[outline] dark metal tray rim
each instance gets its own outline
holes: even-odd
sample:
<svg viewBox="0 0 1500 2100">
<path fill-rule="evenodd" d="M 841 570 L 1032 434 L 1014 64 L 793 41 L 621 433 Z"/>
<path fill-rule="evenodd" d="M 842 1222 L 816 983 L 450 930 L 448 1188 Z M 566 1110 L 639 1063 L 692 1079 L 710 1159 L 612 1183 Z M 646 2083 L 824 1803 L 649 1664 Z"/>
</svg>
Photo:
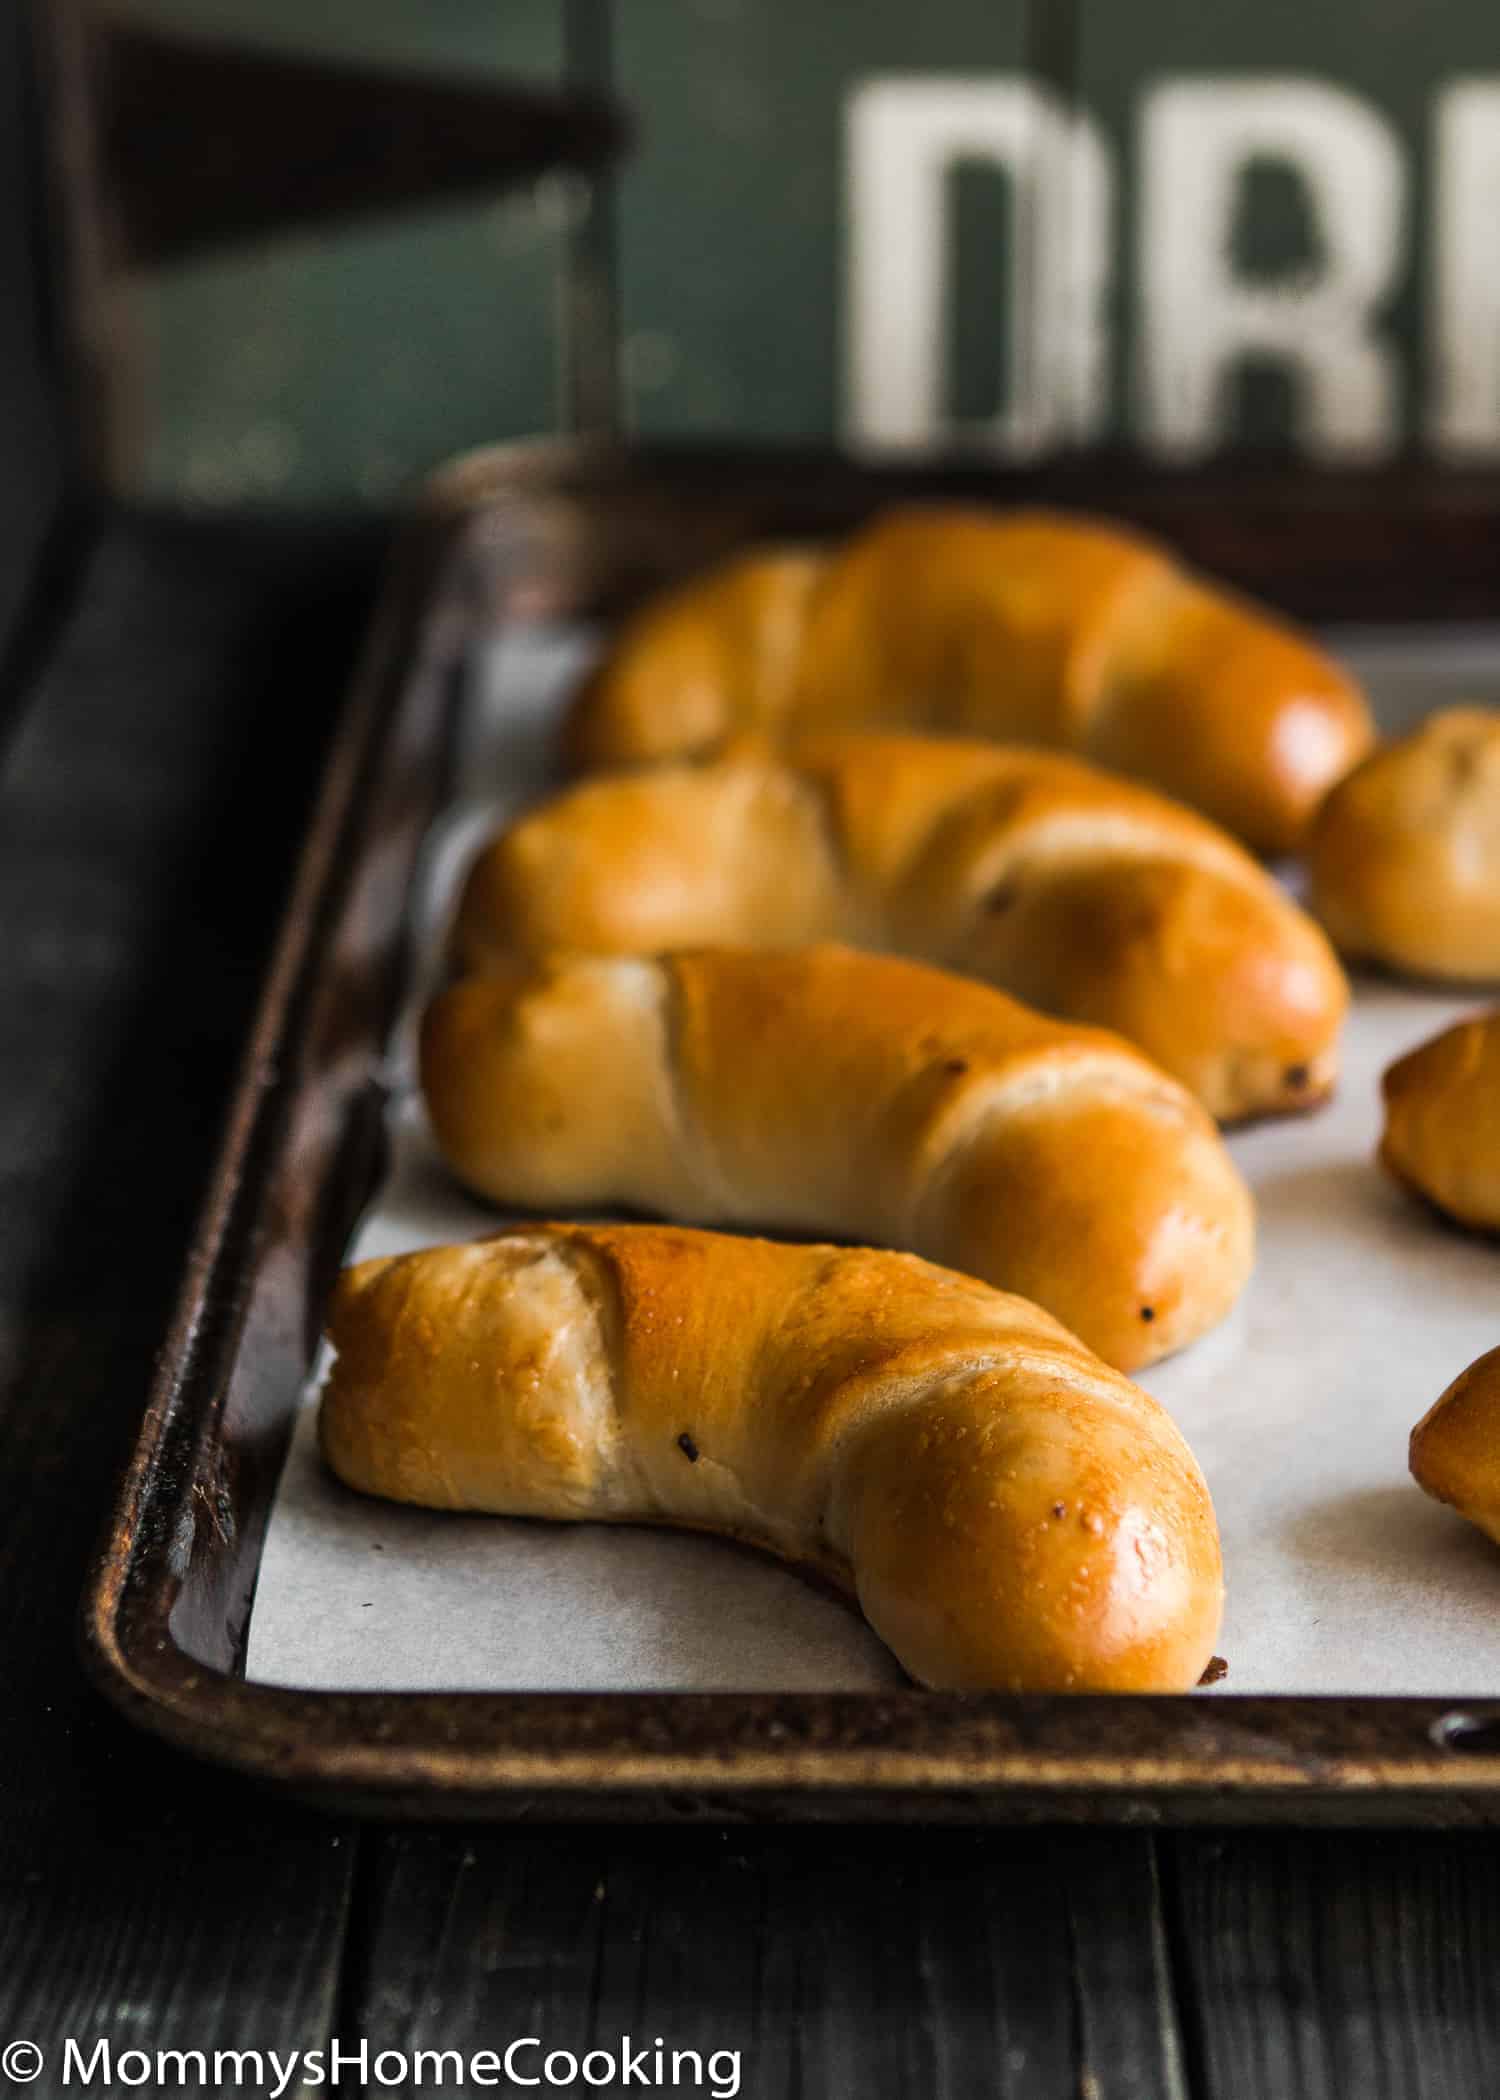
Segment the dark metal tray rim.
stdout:
<svg viewBox="0 0 1500 2100">
<path fill-rule="evenodd" d="M 750 1693 L 324 1692 L 275 1687 L 195 1660 L 168 1632 L 161 1599 L 172 1583 L 174 1543 L 202 1517 L 191 1505 L 212 1412 L 193 1408 L 220 1385 L 239 1338 L 242 1269 L 256 1232 L 259 1180 L 274 1154 L 298 1078 L 294 1046 L 339 890 L 341 863 L 400 681 L 442 661 L 462 611 L 432 594 L 457 532 L 497 500 L 630 472 L 630 460 L 612 450 L 539 440 L 464 456 L 429 481 L 399 542 L 314 813 L 145 1416 L 82 1601 L 81 1649 L 93 1682 L 128 1718 L 184 1750 L 324 1802 L 385 1815 L 600 1817 L 733 1816 L 828 1819 L 1452 1822 L 1500 1820 L 1500 1702 L 1370 1697 L 1168 1697 Z M 1489 476 L 1457 482 L 1435 514 L 1496 530 L 1500 486 Z M 1337 478 L 1334 509 L 1369 505 L 1371 485 Z M 1282 500 L 1273 476 L 1255 491 L 1273 517 Z M 1169 510 L 1182 477 L 1158 476 Z M 1421 529 L 1422 502 L 1406 507 L 1407 525 Z"/>
</svg>

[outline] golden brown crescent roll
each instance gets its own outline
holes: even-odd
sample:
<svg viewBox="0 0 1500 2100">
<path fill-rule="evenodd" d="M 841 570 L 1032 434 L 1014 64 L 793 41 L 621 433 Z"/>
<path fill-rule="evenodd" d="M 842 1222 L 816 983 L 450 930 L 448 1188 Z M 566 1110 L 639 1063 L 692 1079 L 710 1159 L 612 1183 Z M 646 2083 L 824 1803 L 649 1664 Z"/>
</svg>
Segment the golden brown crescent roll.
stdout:
<svg viewBox="0 0 1500 2100">
<path fill-rule="evenodd" d="M 574 760 L 592 767 L 709 753 L 735 734 L 880 727 L 929 730 L 1064 748 L 1148 781 L 1202 809 L 1262 852 L 1289 851 L 1324 793 L 1366 750 L 1373 737 L 1367 706 L 1352 680 L 1327 654 L 1262 610 L 1187 572 L 1147 538 L 1092 520 L 1035 510 L 1003 516 L 954 508 L 889 512 L 824 558 L 772 549 L 743 555 L 648 606 L 625 627 L 578 697 L 567 736 Z"/>
<path fill-rule="evenodd" d="M 781 947 L 827 937 L 919 957 L 985 980 L 1046 1011 L 1125 1034 L 1224 1119 L 1309 1106 L 1332 1088 L 1348 988 L 1327 940 L 1252 857 L 1206 820 L 1166 799 L 1061 756 L 968 741 L 852 734 L 800 742 L 784 755 L 744 746 L 718 761 L 589 780 L 532 811 L 491 843 L 474 863 L 460 907 L 455 944 L 459 961 L 471 969 L 559 950 L 646 954 L 712 942 Z"/>
<path fill-rule="evenodd" d="M 1426 1493 L 1450 1505 L 1491 1537 L 1500 1540 L 1500 1352 L 1499 1348 L 1480 1358 L 1452 1384 L 1411 1432 L 1409 1462 L 1413 1476 Z"/>
<path fill-rule="evenodd" d="M 1331 793 L 1309 831 L 1307 851 L 1314 905 L 1340 947 L 1351 955 L 1419 976 L 1475 982 L 1500 979 L 1500 712 L 1464 707 L 1435 715 L 1416 733 L 1375 752 Z"/>
<path fill-rule="evenodd" d="M 342 1276 L 328 1328 L 337 1355 L 320 1409 L 322 1451 L 348 1486 L 421 1506 L 536 1517 L 669 1524 L 728 1534 L 804 1566 L 855 1596 L 870 1624 L 914 1677 L 932 1686 L 963 1689 L 1180 1691 L 1195 1684 L 1213 1649 L 1222 1602 L 1220 1551 L 1210 1496 L 1186 1443 L 1164 1410 L 1032 1305 L 904 1254 L 782 1244 L 664 1228 L 550 1226 L 359 1265 Z"/>
<path fill-rule="evenodd" d="M 1382 1078 L 1387 1120 L 1380 1150 L 1381 1162 L 1395 1175 L 1466 1226 L 1500 1231 L 1500 1011 L 1458 1023 L 1394 1063 Z"/>
<path fill-rule="evenodd" d="M 911 963 L 822 947 L 785 953 L 710 950 L 659 960 L 585 958 L 461 981 L 438 996 L 423 1022 L 421 1077 L 437 1142 L 463 1182 L 499 1204 L 540 1210 L 628 1208 L 693 1222 L 772 1226 L 904 1247 L 1039 1301 L 1111 1363 L 1133 1369 L 1188 1343 L 1228 1312 L 1252 1266 L 1252 1200 L 1210 1120 L 1188 1094 L 1117 1038 L 1048 1021 L 987 988 Z"/>
</svg>

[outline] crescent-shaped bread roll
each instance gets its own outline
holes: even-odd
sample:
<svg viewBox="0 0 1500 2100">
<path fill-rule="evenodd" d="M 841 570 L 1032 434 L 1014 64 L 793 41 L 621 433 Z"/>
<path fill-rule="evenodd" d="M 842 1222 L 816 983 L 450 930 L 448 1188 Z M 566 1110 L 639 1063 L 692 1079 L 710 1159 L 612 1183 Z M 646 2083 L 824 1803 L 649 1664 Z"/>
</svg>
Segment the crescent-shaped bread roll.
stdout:
<svg viewBox="0 0 1500 2100">
<path fill-rule="evenodd" d="M 965 741 L 858 734 L 802 741 L 781 757 L 755 746 L 702 766 L 672 766 L 585 782 L 531 811 L 479 854 L 464 891 L 454 937 L 458 961 L 469 969 L 560 950 L 645 954 L 715 942 L 778 947 L 829 938 L 928 960 L 986 981 L 1048 1012 L 1124 1034 L 1224 1119 L 1311 1106 L 1333 1087 L 1348 987 L 1326 938 L 1252 857 L 1205 819 L 1169 800 L 1058 755 Z"/>
<path fill-rule="evenodd" d="M 919 509 L 890 512 L 824 558 L 774 549 L 747 554 L 666 595 L 629 621 L 578 697 L 567 734 L 573 760 L 591 767 L 706 754 L 737 734 L 882 727 L 937 731 L 1068 749 L 1151 783 L 1203 810 L 1262 852 L 1290 851 L 1322 796 L 1368 749 L 1373 731 L 1362 694 L 1330 656 L 1262 610 L 1187 572 L 1147 538 L 1099 522 L 1042 511 L 1009 514 Z"/>
<path fill-rule="evenodd" d="M 1315 908 L 1342 950 L 1414 976 L 1473 982 L 1500 981 L 1500 712 L 1465 707 L 1437 714 L 1415 733 L 1374 753 L 1331 793 L 1308 833 L 1307 856 Z"/>
<path fill-rule="evenodd" d="M 1210 1496 L 1188 1446 L 1165 1411 L 1032 1305 L 899 1253 L 780 1244 L 665 1228 L 550 1226 L 363 1264 L 343 1274 L 328 1330 L 337 1353 L 319 1415 L 323 1455 L 340 1479 L 359 1491 L 429 1507 L 547 1518 L 668 1524 L 727 1534 L 797 1563 L 848 1592 L 912 1676 L 937 1688 L 1181 1691 L 1196 1683 L 1214 1647 L 1222 1601 L 1220 1550 Z"/>
<path fill-rule="evenodd" d="M 1393 1064 L 1383 1076 L 1386 1121 L 1379 1158 L 1391 1173 L 1464 1225 L 1500 1232 L 1500 1015 L 1500 1011 L 1459 1022 Z"/>
<path fill-rule="evenodd" d="M 428 1008 L 421 1039 L 422 1082 L 436 1140 L 459 1178 L 495 1203 L 544 1211 L 625 1208 L 697 1223 L 772 1226 L 906 1248 L 1036 1300 L 1122 1370 L 1141 1366 L 1189 1342 L 1225 1315 L 1245 1282 L 1253 1257 L 1252 1200 L 1208 1116 L 1183 1090 L 1117 1038 L 1048 1021 L 987 988 L 917 965 L 826 946 L 786 953 L 713 950 L 658 960 L 585 958 L 457 982 Z"/>
<path fill-rule="evenodd" d="M 1500 1541 L 1500 1348 L 1481 1357 L 1450 1386 L 1412 1431 L 1409 1452 L 1410 1471 L 1426 1493 L 1451 1506 L 1491 1537 Z"/>
</svg>

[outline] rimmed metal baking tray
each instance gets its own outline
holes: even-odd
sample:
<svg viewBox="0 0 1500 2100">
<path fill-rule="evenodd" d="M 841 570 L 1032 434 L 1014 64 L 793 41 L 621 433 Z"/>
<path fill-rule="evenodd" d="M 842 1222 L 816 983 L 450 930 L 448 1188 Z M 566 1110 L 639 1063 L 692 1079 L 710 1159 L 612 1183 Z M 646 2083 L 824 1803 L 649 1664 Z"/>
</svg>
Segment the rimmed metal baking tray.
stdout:
<svg viewBox="0 0 1500 2100">
<path fill-rule="evenodd" d="M 458 684 L 473 646 L 517 620 L 603 616 L 749 538 L 836 533 L 898 497 L 1058 501 L 1145 523 L 1203 565 L 1308 619 L 1464 620 L 1500 617 L 1500 478 L 1399 472 L 1344 476 L 1261 469 L 1167 474 L 1107 460 L 1034 471 L 861 466 L 826 455 L 647 452 L 542 444 L 467 455 L 430 482 L 405 529 L 324 782 L 144 1422 L 83 1601 L 83 1649 L 96 1683 L 129 1717 L 192 1752 L 340 1806 L 411 1815 L 991 1820 L 1500 1821 L 1500 1699 L 1460 1708 L 1425 1698 L 955 1696 L 935 1693 L 338 1693 L 281 1689 L 244 1680 L 243 1649 L 266 1524 L 331 1280 L 372 1179 L 380 1141 L 382 1052 L 406 977 L 406 903 L 423 837 L 444 796 Z"/>
</svg>

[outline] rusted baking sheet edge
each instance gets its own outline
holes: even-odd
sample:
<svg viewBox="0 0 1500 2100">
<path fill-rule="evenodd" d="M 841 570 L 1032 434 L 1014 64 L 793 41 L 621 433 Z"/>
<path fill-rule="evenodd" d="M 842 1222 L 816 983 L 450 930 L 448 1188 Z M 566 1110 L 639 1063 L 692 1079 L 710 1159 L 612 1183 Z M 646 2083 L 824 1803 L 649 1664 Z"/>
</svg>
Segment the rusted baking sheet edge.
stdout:
<svg viewBox="0 0 1500 2100">
<path fill-rule="evenodd" d="M 1090 500 L 1097 476 L 908 475 L 738 456 L 641 458 L 548 445 L 505 449 L 463 460 L 435 481 L 400 546 L 323 785 L 140 1436 L 83 1601 L 82 1648 L 90 1674 L 126 1715 L 186 1750 L 303 1795 L 384 1814 L 649 1818 L 697 1815 L 808 1819 L 1500 1822 L 1500 1702 L 1304 1698 L 969 1698 L 932 1694 L 355 1694 L 294 1691 L 245 1682 L 238 1669 L 259 1551 L 320 1297 L 358 1203 L 358 1134 L 373 1127 L 382 1050 L 404 967 L 404 899 L 426 827 L 442 798 L 447 689 L 482 616 L 493 620 L 495 544 L 533 532 L 544 584 L 553 525 L 611 506 L 624 536 L 688 561 L 761 529 L 822 529 L 900 493 Z M 1110 474 L 1113 508 L 1153 523 L 1199 521 L 1181 537 L 1251 585 L 1288 574 L 1302 540 L 1322 545 L 1330 612 L 1359 613 L 1369 564 L 1394 547 L 1408 614 L 1500 610 L 1500 482 L 1369 484 L 1362 505 L 1343 478 L 1254 481 L 1226 539 L 1217 481 Z M 1362 516 L 1356 576 L 1328 555 L 1328 518 Z M 1412 580 L 1417 548 L 1425 549 L 1426 597 Z"/>
</svg>

